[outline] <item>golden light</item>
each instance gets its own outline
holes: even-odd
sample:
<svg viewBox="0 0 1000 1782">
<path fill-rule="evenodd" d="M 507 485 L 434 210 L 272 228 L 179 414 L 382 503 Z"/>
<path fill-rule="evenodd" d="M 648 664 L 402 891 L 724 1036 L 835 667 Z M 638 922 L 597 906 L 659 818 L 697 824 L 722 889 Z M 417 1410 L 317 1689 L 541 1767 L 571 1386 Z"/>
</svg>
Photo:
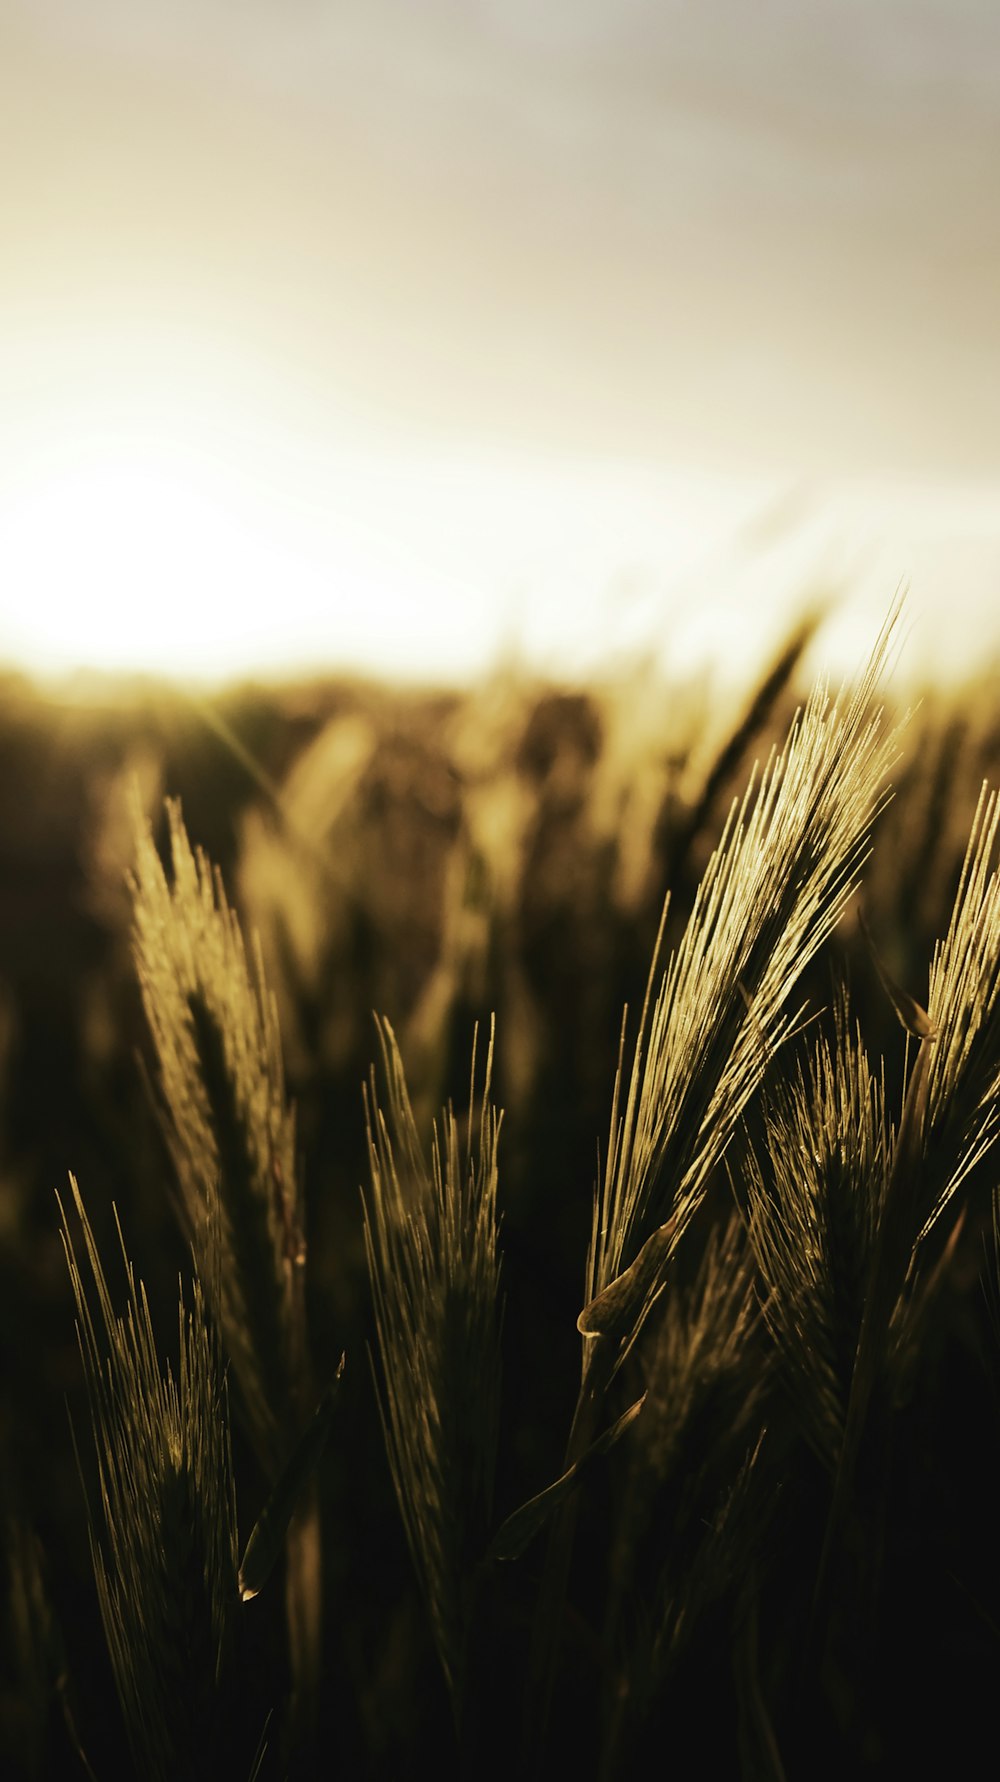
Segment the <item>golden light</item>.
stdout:
<svg viewBox="0 0 1000 1782">
<path fill-rule="evenodd" d="M 1000 341 L 996 302 L 994 26 L 927 8 L 902 41 L 876 8 L 843 29 L 822 6 L 771 39 L 745 9 L 728 5 L 724 30 L 697 10 L 602 4 L 538 8 L 347 5 L 342 18 L 257 5 L 235 30 L 226 7 L 96 5 L 52 4 L 7 8 L 0 47 L 0 106 L 12 179 L 3 201 L 5 276 L 0 294 L 0 658 L 48 674 L 83 665 L 160 670 L 201 679 L 317 667 L 449 679 L 485 668 L 503 649 L 556 672 L 582 672 L 646 647 L 674 664 L 750 671 L 803 592 L 845 583 L 858 595 L 847 659 L 906 580 L 935 671 L 992 644 L 1000 576 L 996 386 Z M 806 505 L 763 545 L 750 522 L 802 486 Z"/>
<path fill-rule="evenodd" d="M 802 598 L 837 592 L 837 612 L 824 637 L 825 660 L 848 668 L 901 580 L 912 584 L 910 668 L 960 672 L 996 640 L 975 616 L 989 611 L 1000 568 L 1000 509 L 991 486 L 848 480 L 789 492 L 774 478 L 596 459 L 437 452 L 368 439 L 349 451 L 341 438 L 279 423 L 264 413 L 243 431 L 181 394 L 146 406 L 146 422 L 111 406 L 46 421 L 44 445 L 0 466 L 0 658 L 45 677 L 81 669 L 142 672 L 201 684 L 345 669 L 411 679 L 457 680 L 486 670 L 503 654 L 554 674 L 607 672 L 649 651 L 681 674 L 708 666 L 734 682 L 756 671 Z"/>
<path fill-rule="evenodd" d="M 197 384 L 178 375 L 169 389 L 148 355 L 134 358 L 135 387 L 106 378 L 107 389 L 87 388 L 80 350 L 61 365 L 71 400 L 25 411 L 0 454 L 0 657 L 46 678 L 81 669 L 152 673 L 200 683 L 348 668 L 406 678 L 458 679 L 488 669 L 502 652 L 556 673 L 588 672 L 667 638 L 678 666 L 704 643 L 702 604 L 689 612 L 683 585 L 768 498 L 767 481 L 595 459 L 437 449 L 378 435 L 328 415 L 320 427 L 269 404 L 249 380 L 233 390 L 205 358 Z"/>
<path fill-rule="evenodd" d="M 119 460 L 99 454 L 94 461 L 68 466 L 25 493 L 6 519 L 8 586 L 17 591 L 5 616 L 5 646 L 43 670 L 81 666 L 183 672 L 211 669 L 226 638 L 260 599 L 262 564 L 234 510 L 169 462 Z"/>
<path fill-rule="evenodd" d="M 159 674 L 186 681 L 223 681 L 245 673 L 287 675 L 316 667 L 422 667 L 413 637 L 421 613 L 430 636 L 454 591 L 419 562 L 401 560 L 377 512 L 377 490 L 359 496 L 330 464 L 295 465 L 290 483 L 279 438 L 250 450 L 231 438 L 208 449 L 198 439 L 198 416 L 192 412 L 186 430 L 174 423 L 168 437 L 77 426 L 48 437 L 47 451 L 5 482 L 0 495 L 0 542 L 5 598 L 0 608 L 0 656 L 45 677 L 81 668 Z"/>
</svg>

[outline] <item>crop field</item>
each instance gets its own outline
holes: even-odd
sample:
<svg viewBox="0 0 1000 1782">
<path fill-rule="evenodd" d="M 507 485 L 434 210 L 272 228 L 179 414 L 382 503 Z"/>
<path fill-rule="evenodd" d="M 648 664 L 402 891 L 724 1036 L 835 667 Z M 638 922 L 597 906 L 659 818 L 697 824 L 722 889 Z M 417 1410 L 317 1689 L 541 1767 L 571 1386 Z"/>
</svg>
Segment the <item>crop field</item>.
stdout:
<svg viewBox="0 0 1000 1782">
<path fill-rule="evenodd" d="M 16 1778 L 336 1778 L 713 1775 L 752 1781 L 977 1773 L 993 1745 L 1000 1650 L 1000 802 L 1000 722 L 990 681 L 902 700 L 895 681 L 905 622 L 897 606 L 843 688 L 820 679 L 822 618 L 804 618 L 758 683 L 721 710 L 708 684 L 665 685 L 652 668 L 604 685 L 560 688 L 501 671 L 470 693 L 406 691 L 346 680 L 187 699 L 151 682 L 62 704 L 10 676 L 0 706 L 0 1576 L 0 1773 Z"/>
</svg>

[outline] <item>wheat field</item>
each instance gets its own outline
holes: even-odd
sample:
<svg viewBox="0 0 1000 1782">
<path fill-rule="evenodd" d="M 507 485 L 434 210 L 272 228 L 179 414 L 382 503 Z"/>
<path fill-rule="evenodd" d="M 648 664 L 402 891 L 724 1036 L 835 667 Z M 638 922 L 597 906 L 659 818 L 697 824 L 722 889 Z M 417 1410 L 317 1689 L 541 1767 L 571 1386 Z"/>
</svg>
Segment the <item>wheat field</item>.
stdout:
<svg viewBox="0 0 1000 1782">
<path fill-rule="evenodd" d="M 560 1770 L 606 1779 L 664 1771 L 765 1779 L 977 1773 L 1000 1655 L 998 1132 L 1000 1128 L 1000 734 L 989 684 L 901 709 L 892 684 L 903 621 L 897 604 L 850 685 L 803 673 L 823 644 L 820 614 L 802 622 L 737 712 L 638 672 L 628 686 L 546 689 L 501 676 L 473 697 L 342 686 L 192 710 L 149 695 L 132 711 L 54 716 L 13 686 L 2 744 L 24 779 L 50 787 L 49 821 L 68 839 L 69 889 L 8 792 L 8 927 L 19 939 L 0 952 L 4 1597 L 0 1762 L 12 1777 L 474 1777 Z"/>
</svg>

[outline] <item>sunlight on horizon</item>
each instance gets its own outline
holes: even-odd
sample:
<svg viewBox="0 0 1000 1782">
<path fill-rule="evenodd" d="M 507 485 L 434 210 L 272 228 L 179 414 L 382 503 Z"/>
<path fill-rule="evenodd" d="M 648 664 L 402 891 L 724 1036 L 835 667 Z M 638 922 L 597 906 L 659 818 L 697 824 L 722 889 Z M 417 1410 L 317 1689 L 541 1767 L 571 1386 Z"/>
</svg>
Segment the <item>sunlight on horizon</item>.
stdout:
<svg viewBox="0 0 1000 1782">
<path fill-rule="evenodd" d="M 364 658 L 372 647 L 366 620 L 376 609 L 387 628 L 385 659 L 392 666 L 391 634 L 403 601 L 441 598 L 418 568 L 404 578 L 355 517 L 341 515 L 335 536 L 320 550 L 307 525 L 297 527 L 251 480 L 179 455 L 148 450 L 132 457 L 114 453 L 91 453 L 22 489 L 3 514 L 6 587 L 17 591 L 0 624 L 0 652 L 43 675 L 81 668 L 214 680 L 242 673 L 306 666 L 311 659 Z"/>
<path fill-rule="evenodd" d="M 167 425 L 112 424 L 99 408 L 43 429 L 44 448 L 0 462 L 0 661 L 45 680 L 82 670 L 159 675 L 199 684 L 343 671 L 407 680 L 463 681 L 483 675 L 503 659 L 562 679 L 612 672 L 652 656 L 671 674 L 711 670 L 721 681 L 740 682 L 759 668 L 801 606 L 819 595 L 831 600 L 823 651 L 837 673 L 862 657 L 898 584 L 912 583 L 910 667 L 947 677 L 974 668 L 999 642 L 994 615 L 1000 568 L 1000 503 L 992 486 L 883 479 L 794 485 L 773 476 L 587 458 L 422 451 L 367 438 L 356 450 L 276 429 L 247 437 L 185 409 L 181 399 Z"/>
<path fill-rule="evenodd" d="M 1000 586 L 1000 477 L 995 394 L 1000 366 L 996 187 L 1000 29 L 996 9 L 944 5 L 758 10 L 562 4 L 549 8 L 346 0 L 339 10 L 187 4 L 21 0 L 0 12 L 0 105 L 11 177 L 0 192 L 5 274 L 0 291 L 0 662 L 51 678 L 88 666 L 200 680 L 352 671 L 407 680 L 468 680 L 502 661 L 559 678 L 612 673 L 655 657 L 667 672 L 751 676 L 803 600 L 832 597 L 821 649 L 836 673 L 858 661 L 900 584 L 911 586 L 908 669 L 946 678 L 995 657 Z"/>
</svg>

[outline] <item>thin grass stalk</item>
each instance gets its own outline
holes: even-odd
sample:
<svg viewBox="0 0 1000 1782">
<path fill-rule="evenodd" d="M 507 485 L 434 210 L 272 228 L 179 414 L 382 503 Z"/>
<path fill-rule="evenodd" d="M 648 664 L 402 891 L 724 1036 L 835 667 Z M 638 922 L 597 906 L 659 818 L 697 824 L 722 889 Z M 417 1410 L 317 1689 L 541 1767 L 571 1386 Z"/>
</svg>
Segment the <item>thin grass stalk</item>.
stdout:
<svg viewBox="0 0 1000 1782">
<path fill-rule="evenodd" d="M 468 1123 L 464 1143 L 451 1106 L 434 1132 L 429 1168 L 415 1126 L 399 1050 L 390 1024 L 378 1023 L 385 1091 L 385 1113 L 381 1108 L 374 1072 L 366 1099 L 371 1190 L 363 1199 L 365 1240 L 375 1317 L 379 1405 L 394 1488 L 460 1736 L 463 1724 L 475 1576 L 491 1532 L 500 1389 L 500 1315 L 496 1204 L 497 1150 L 501 1119 L 490 1104 L 493 1050 L 491 1030 L 478 1126 L 475 1132 L 476 1040 L 473 1044 Z"/>
</svg>

